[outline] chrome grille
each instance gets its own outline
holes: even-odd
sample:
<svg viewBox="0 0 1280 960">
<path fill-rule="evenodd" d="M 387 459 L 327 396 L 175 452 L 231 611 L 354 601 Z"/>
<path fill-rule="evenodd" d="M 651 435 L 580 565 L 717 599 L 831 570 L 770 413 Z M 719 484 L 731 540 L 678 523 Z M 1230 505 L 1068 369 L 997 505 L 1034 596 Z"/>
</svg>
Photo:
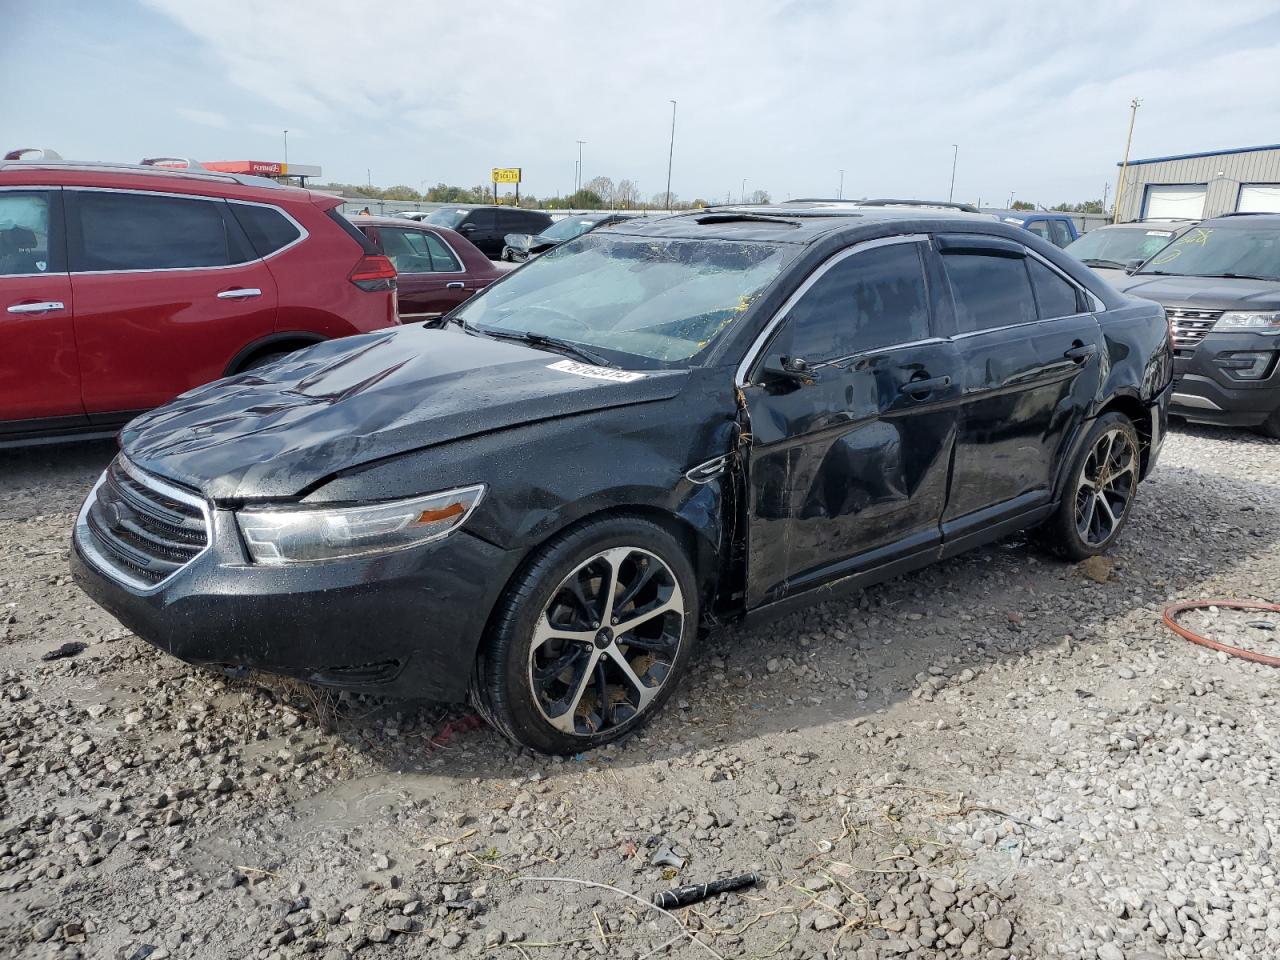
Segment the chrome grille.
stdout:
<svg viewBox="0 0 1280 960">
<path fill-rule="evenodd" d="M 1223 313 L 1223 310 L 1200 310 L 1184 308 L 1166 308 L 1172 326 L 1175 351 L 1193 351 L 1195 347 L 1206 335 Z"/>
<path fill-rule="evenodd" d="M 210 537 L 205 503 L 197 496 L 151 476 L 118 456 L 104 473 L 82 509 L 76 531 L 80 545 L 103 573 L 141 589 L 153 588 L 186 566 L 208 547 Z"/>
</svg>

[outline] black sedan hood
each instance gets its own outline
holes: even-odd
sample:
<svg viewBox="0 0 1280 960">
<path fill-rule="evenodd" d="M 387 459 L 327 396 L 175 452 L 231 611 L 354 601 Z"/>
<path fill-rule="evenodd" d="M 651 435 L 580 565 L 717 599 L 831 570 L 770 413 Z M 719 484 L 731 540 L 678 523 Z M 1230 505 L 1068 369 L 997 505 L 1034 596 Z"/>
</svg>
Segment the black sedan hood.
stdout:
<svg viewBox="0 0 1280 960">
<path fill-rule="evenodd" d="M 687 380 L 687 371 L 632 372 L 595 367 L 520 344 L 472 336 L 455 330 L 433 330 L 414 326 L 319 344 L 271 366 L 200 387 L 131 422 L 121 434 L 125 455 L 138 466 L 196 489 L 215 500 L 292 498 L 334 474 L 364 463 L 466 437 L 547 419 L 676 396 Z"/>
<path fill-rule="evenodd" d="M 1112 283 L 1129 295 L 1153 300 L 1164 305 L 1197 307 L 1206 309 L 1267 310 L 1280 309 L 1280 281 L 1182 276 L 1157 276 L 1139 274 Z"/>
</svg>

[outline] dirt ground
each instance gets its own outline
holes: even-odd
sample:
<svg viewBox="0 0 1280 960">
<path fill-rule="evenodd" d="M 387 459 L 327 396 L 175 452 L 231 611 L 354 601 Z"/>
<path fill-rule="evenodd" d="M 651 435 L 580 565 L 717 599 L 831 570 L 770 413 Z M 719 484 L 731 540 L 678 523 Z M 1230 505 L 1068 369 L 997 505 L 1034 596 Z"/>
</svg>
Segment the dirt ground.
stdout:
<svg viewBox="0 0 1280 960">
<path fill-rule="evenodd" d="M 704 643 L 672 704 L 644 731 L 618 747 L 560 761 L 513 749 L 463 709 L 317 697 L 303 687 L 222 679 L 151 650 L 89 601 L 67 577 L 68 532 L 81 499 L 114 450 L 106 443 L 0 453 L 0 957 L 208 958 L 555 957 L 797 958 L 860 957 L 1264 958 L 1280 955 L 1280 729 L 1276 671 L 1188 644 L 1160 625 L 1160 610 L 1173 599 L 1220 596 L 1280 601 L 1280 445 L 1239 431 L 1177 430 L 1110 560 L 1085 568 L 1057 562 L 1018 537 L 755 631 L 730 630 Z M 1195 614 L 1194 624 L 1257 650 L 1280 653 L 1280 615 Z M 755 885 L 664 914 L 647 905 L 651 895 L 678 885 L 755 872 Z M 88 645 L 80 654 L 46 662 L 40 656 L 70 641 Z"/>
</svg>

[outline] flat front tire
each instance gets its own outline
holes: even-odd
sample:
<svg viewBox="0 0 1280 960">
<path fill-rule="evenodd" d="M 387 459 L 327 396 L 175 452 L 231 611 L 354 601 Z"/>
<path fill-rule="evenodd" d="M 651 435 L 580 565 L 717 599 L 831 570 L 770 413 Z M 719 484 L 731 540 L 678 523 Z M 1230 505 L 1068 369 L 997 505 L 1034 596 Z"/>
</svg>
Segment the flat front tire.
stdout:
<svg viewBox="0 0 1280 960">
<path fill-rule="evenodd" d="M 496 607 L 473 679 L 471 699 L 478 711 L 509 740 L 545 753 L 574 754 L 616 740 L 647 722 L 671 695 L 688 662 L 698 623 L 698 587 L 693 568 L 679 540 L 657 523 L 642 518 L 622 517 L 589 521 L 557 537 L 538 550 L 515 579 Z"/>
<path fill-rule="evenodd" d="M 1138 434 L 1131 420 L 1123 414 L 1113 411 L 1100 416 L 1090 428 L 1066 479 L 1059 506 L 1041 530 L 1041 539 L 1051 550 L 1066 559 L 1078 561 L 1103 553 L 1113 545 L 1128 519 L 1137 490 L 1141 463 Z"/>
</svg>

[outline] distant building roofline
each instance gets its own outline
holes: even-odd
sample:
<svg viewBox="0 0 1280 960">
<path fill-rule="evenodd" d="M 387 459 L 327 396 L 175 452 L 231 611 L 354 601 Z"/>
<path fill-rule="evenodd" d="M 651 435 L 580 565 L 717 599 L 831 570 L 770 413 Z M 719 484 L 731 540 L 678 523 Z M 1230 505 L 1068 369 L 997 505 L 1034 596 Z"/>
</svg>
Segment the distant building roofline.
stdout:
<svg viewBox="0 0 1280 960">
<path fill-rule="evenodd" d="M 1133 166 L 1171 161 L 1204 158 L 1242 153 L 1272 150 L 1280 150 L 1280 144 L 1268 145 L 1217 150 L 1133 160 L 1128 160 L 1128 165 Z M 1123 161 L 1115 163 L 1117 167 L 1124 166 Z"/>
</svg>

